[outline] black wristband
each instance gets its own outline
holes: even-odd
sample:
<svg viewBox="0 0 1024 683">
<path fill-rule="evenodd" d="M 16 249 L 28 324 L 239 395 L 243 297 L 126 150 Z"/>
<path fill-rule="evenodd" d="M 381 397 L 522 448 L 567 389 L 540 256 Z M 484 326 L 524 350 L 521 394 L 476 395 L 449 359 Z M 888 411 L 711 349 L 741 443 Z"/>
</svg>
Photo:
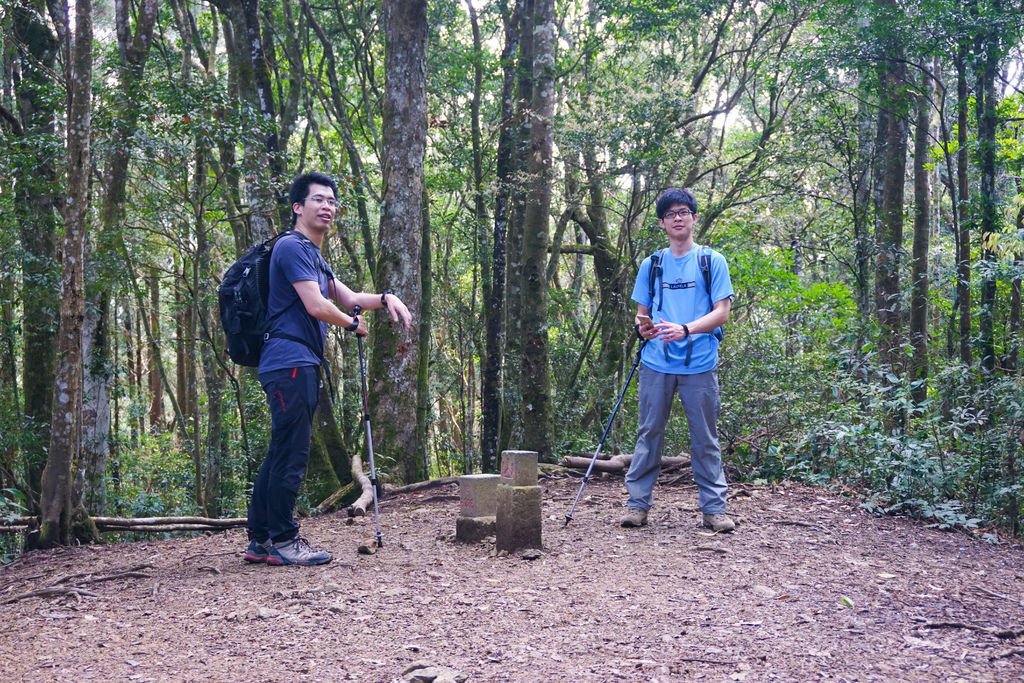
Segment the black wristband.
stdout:
<svg viewBox="0 0 1024 683">
<path fill-rule="evenodd" d="M 394 292 L 390 289 L 386 289 L 381 295 L 380 299 L 382 307 L 386 308 L 388 307 L 386 299 L 386 296 Z"/>
<path fill-rule="evenodd" d="M 360 321 L 358 315 L 353 315 L 353 320 L 352 324 L 344 328 L 347 331 L 352 332 L 356 331 L 359 327 Z"/>
<path fill-rule="evenodd" d="M 681 326 L 685 334 L 684 338 L 688 338 L 690 335 L 690 331 L 687 325 L 686 324 L 682 324 Z"/>
</svg>

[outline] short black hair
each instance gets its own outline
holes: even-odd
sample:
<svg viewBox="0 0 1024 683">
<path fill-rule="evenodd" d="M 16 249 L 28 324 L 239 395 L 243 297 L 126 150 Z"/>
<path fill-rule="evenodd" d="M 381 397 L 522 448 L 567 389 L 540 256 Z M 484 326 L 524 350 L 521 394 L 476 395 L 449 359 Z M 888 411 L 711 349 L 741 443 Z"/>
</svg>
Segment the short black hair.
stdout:
<svg viewBox="0 0 1024 683">
<path fill-rule="evenodd" d="M 663 218 L 665 213 L 670 210 L 673 206 L 681 204 L 687 206 L 693 214 L 698 214 L 698 207 L 696 199 L 690 190 L 685 188 L 669 188 L 662 193 L 656 201 L 656 214 L 659 220 Z"/>
<path fill-rule="evenodd" d="M 316 172 L 308 172 L 296 177 L 291 184 L 289 194 L 289 205 L 290 207 L 296 203 L 304 203 L 308 196 L 309 192 L 309 186 L 312 184 L 318 184 L 330 187 L 334 194 L 334 198 L 337 199 L 338 193 L 337 185 L 334 179 L 322 173 Z M 292 226 L 296 224 L 297 215 L 292 210 Z"/>
</svg>

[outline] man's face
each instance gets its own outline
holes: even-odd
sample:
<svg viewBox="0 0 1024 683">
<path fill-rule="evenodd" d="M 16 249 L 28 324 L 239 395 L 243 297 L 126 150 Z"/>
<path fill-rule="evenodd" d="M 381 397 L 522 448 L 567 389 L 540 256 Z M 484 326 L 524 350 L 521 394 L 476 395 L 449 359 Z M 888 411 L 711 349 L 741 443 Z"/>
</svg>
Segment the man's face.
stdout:
<svg viewBox="0 0 1024 683">
<path fill-rule="evenodd" d="M 688 206 L 684 204 L 673 204 L 665 213 L 661 219 L 659 219 L 659 223 L 670 238 L 676 238 L 685 240 L 691 238 L 693 227 L 697 219 L 697 214 L 691 212 Z"/>
<path fill-rule="evenodd" d="M 310 229 L 326 231 L 334 220 L 337 212 L 337 204 L 334 192 L 329 186 L 313 183 L 309 185 L 307 197 L 303 202 L 293 204 L 293 211 L 296 215 L 296 226 L 301 225 Z"/>
</svg>

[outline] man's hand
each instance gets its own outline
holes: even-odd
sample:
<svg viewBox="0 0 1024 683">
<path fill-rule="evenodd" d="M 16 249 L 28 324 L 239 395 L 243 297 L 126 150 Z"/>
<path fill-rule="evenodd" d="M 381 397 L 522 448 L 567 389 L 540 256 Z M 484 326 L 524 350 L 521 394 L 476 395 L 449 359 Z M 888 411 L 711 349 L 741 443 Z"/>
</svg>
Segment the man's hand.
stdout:
<svg viewBox="0 0 1024 683">
<path fill-rule="evenodd" d="M 655 333 L 653 336 L 667 342 L 681 341 L 688 336 L 687 330 L 683 325 L 666 321 L 662 321 L 653 326 Z"/>
<path fill-rule="evenodd" d="M 638 313 L 634 320 L 638 336 L 644 339 L 649 339 L 654 337 L 657 333 L 656 329 L 650 316 L 643 313 Z"/>
<path fill-rule="evenodd" d="M 391 316 L 393 322 L 397 322 L 401 321 L 406 331 L 410 329 L 412 317 L 410 312 L 405 304 L 397 296 L 389 292 L 386 296 L 387 309 Z"/>
</svg>

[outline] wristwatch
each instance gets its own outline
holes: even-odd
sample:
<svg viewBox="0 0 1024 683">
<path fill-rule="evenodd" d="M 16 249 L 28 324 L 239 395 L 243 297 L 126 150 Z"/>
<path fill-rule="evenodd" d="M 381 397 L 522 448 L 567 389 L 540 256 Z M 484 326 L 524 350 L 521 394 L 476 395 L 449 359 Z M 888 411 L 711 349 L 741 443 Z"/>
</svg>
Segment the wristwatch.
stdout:
<svg viewBox="0 0 1024 683">
<path fill-rule="evenodd" d="M 687 325 L 685 324 L 681 324 L 681 326 L 685 334 L 685 335 L 684 339 L 689 337 L 690 335 L 690 331 Z"/>
<path fill-rule="evenodd" d="M 353 315 L 353 321 L 350 326 L 345 327 L 345 331 L 353 332 L 357 330 L 359 326 L 360 321 L 358 315 Z"/>
<path fill-rule="evenodd" d="M 393 293 L 392 289 L 387 289 L 382 292 L 380 299 L 382 307 L 387 308 L 386 296 Z"/>
</svg>

